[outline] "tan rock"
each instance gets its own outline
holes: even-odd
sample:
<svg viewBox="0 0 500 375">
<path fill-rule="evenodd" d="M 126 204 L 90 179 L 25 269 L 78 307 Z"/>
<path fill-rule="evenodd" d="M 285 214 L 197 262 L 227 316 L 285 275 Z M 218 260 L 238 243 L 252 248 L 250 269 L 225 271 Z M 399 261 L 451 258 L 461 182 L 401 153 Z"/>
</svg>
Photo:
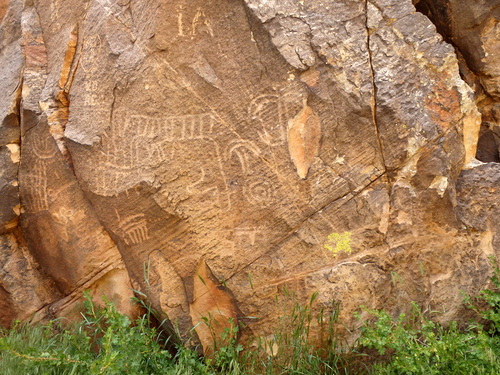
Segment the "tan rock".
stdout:
<svg viewBox="0 0 500 375">
<path fill-rule="evenodd" d="M 305 179 L 308 173 L 310 167 L 314 159 L 318 154 L 320 146 L 321 132 L 321 126 L 319 117 L 313 111 L 311 107 L 305 105 L 299 114 L 289 121 L 288 138 L 288 146 L 291 157 L 300 178 Z"/>
<path fill-rule="evenodd" d="M 363 304 L 395 313 L 406 311 L 411 300 L 446 311 L 442 319 L 458 319 L 463 313 L 459 289 L 474 293 L 488 282 L 489 255 L 498 253 L 497 226 L 494 220 L 496 164 L 481 164 L 474 155 L 498 161 L 500 111 L 495 98 L 497 27 L 485 1 L 467 5 L 475 12 L 453 20 L 448 40 L 460 38 L 467 49 L 459 59 L 453 47 L 446 43 L 428 18 L 416 11 L 410 0 L 355 0 L 288 2 L 255 0 L 210 2 L 194 0 L 187 7 L 183 1 L 85 2 L 40 0 L 34 3 L 12 0 L 0 29 L 0 88 L 9 95 L 0 98 L 0 189 L 4 198 L 0 201 L 1 249 L 7 260 L 0 265 L 0 297 L 5 308 L 2 324 L 23 315 L 19 306 L 41 318 L 74 313 L 86 288 L 114 299 L 123 311 L 135 313 L 127 303 L 132 288 L 147 296 L 153 307 L 169 318 L 187 343 L 194 328 L 207 354 L 233 319 L 254 316 L 247 324 L 255 334 L 269 335 L 281 312 L 274 299 L 285 287 L 296 292 L 298 302 L 306 304 L 313 292 L 318 291 L 318 308 L 330 309 L 332 300 L 340 301 L 344 321 L 354 324 L 351 314 Z M 25 259 L 32 269 L 26 285 L 21 278 L 8 279 L 8 259 Z M 23 255 L 14 255 L 15 240 Z"/>
<path fill-rule="evenodd" d="M 203 347 L 204 354 L 209 355 L 213 353 L 214 349 L 229 344 L 235 336 L 237 332 L 238 320 L 238 315 L 234 301 L 227 288 L 217 281 L 204 260 L 201 260 L 196 270 L 193 282 L 193 295 L 194 299 L 190 306 L 190 313 L 193 325 Z"/>
</svg>

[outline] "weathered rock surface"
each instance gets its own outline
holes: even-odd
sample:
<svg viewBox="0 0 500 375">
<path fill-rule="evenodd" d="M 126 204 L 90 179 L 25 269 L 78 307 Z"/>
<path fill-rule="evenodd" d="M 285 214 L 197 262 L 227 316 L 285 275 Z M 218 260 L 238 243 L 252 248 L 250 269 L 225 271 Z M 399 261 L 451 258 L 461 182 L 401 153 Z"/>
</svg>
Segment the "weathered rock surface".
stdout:
<svg viewBox="0 0 500 375">
<path fill-rule="evenodd" d="M 481 26 L 466 36 L 483 42 L 483 58 L 474 49 L 462 56 L 480 79 L 473 91 L 461 78 L 455 49 L 446 43 L 428 18 L 416 11 L 410 0 L 262 1 L 108 1 L 11 0 L 0 29 L 0 86 L 7 94 L 0 101 L 0 188 L 3 196 L 0 205 L 2 324 L 38 311 L 38 316 L 69 314 L 85 289 L 113 297 L 123 311 L 133 312 L 128 302 L 133 287 L 149 295 L 154 307 L 165 312 L 184 334 L 195 325 L 206 352 L 213 333 L 197 324 L 205 317 L 214 316 L 222 330 L 230 317 L 257 316 L 248 326 L 256 333 L 267 333 L 280 312 L 274 298 L 286 284 L 304 303 L 317 290 L 320 304 L 330 308 L 332 299 L 340 301 L 347 322 L 361 305 L 399 312 L 412 300 L 446 311 L 442 319 L 460 317 L 462 290 L 473 293 L 488 283 L 488 256 L 498 252 L 498 226 L 493 219 L 497 200 L 498 164 L 483 164 L 474 160 L 482 117 L 495 115 L 498 51 L 497 18 L 486 16 L 493 2 L 477 4 Z"/>
<path fill-rule="evenodd" d="M 500 2 L 493 0 L 484 0 L 473 2 L 461 0 L 442 0 L 438 1 L 420 0 L 417 4 L 418 9 L 431 18 L 442 35 L 455 46 L 461 65 L 461 74 L 470 86 L 475 90 L 477 105 L 482 114 L 482 123 L 477 154 L 478 159 L 485 162 L 499 162 L 500 158 L 500 62 L 498 58 L 498 51 L 500 51 Z"/>
</svg>

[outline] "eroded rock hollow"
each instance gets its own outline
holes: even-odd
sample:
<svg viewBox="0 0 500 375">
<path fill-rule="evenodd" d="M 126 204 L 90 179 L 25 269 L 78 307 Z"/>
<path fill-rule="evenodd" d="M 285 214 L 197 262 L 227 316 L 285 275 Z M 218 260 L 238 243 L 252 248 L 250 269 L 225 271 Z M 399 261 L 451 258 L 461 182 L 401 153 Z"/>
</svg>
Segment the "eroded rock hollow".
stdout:
<svg viewBox="0 0 500 375">
<path fill-rule="evenodd" d="M 462 307 L 461 289 L 471 294 L 486 286 L 491 272 L 488 257 L 500 253 L 499 221 L 500 36 L 499 1 L 321 0 L 289 1 L 239 0 L 81 0 L 1 0 L 0 5 L 0 187 L 0 322 L 7 326 L 13 319 L 42 318 L 73 314 L 84 290 L 111 297 L 123 312 L 134 313 L 129 301 L 134 289 L 147 294 L 152 304 L 187 332 L 207 315 L 226 323 L 228 318 L 258 317 L 246 324 L 254 333 L 267 334 L 280 313 L 274 299 L 286 285 L 304 304 L 316 290 L 319 304 L 329 309 L 333 300 L 340 301 L 343 320 L 349 321 L 361 305 L 399 312 L 412 300 L 445 312 L 441 319 L 459 318 Z M 198 327 L 198 336 L 206 347 L 211 335 Z"/>
</svg>

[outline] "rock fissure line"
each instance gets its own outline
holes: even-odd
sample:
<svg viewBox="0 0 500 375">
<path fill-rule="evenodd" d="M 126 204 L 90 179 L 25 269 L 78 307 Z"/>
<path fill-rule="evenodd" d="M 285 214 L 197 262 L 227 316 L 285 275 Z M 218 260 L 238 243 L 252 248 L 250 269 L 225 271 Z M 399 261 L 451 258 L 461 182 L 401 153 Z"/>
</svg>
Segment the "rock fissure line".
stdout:
<svg viewBox="0 0 500 375">
<path fill-rule="evenodd" d="M 297 225 L 292 229 L 281 239 L 264 253 L 234 273 L 229 277 L 225 280 L 229 280 L 236 275 L 240 273 L 257 261 L 263 257 L 268 255 L 281 245 L 292 236 L 310 219 L 321 212 L 337 202 L 347 197 L 351 194 L 352 195 L 344 204 L 349 202 L 364 192 L 368 188 L 381 178 L 387 173 L 385 172 L 378 176 L 378 177 L 371 181 L 361 189 L 357 191 L 351 190 L 343 195 L 326 204 L 316 211 L 304 219 Z"/>
<path fill-rule="evenodd" d="M 60 309 L 73 303 L 77 301 L 81 298 L 81 292 L 86 290 L 90 287 L 103 276 L 116 269 L 117 269 L 121 262 L 119 258 L 111 261 L 107 267 L 103 268 L 92 274 L 82 283 L 78 286 L 68 293 L 63 293 L 62 291 L 58 291 L 64 296 L 56 301 L 53 301 L 44 305 L 34 312 L 35 316 L 39 315 L 43 317 L 43 313 L 45 309 L 48 309 L 49 316 L 55 315 L 50 310 L 54 309 L 56 304 Z"/>
<path fill-rule="evenodd" d="M 385 161 L 384 152 L 381 141 L 379 128 L 377 120 L 377 88 L 375 80 L 375 71 L 373 66 L 371 46 L 371 41 L 370 30 L 368 24 L 369 20 L 368 11 L 368 1 L 370 0 L 365 0 L 365 21 L 366 33 L 367 37 L 366 44 L 369 62 L 370 72 L 371 77 L 372 81 L 372 97 L 371 102 L 373 123 L 375 127 L 375 131 L 378 145 L 380 152 L 380 157 L 385 170 L 387 172 L 387 166 Z"/>
<path fill-rule="evenodd" d="M 368 261 L 362 262 L 362 256 L 366 256 L 368 254 L 358 253 L 359 257 L 358 259 L 351 259 L 339 262 L 333 265 L 331 264 L 324 267 L 310 269 L 297 273 L 290 277 L 284 277 L 276 279 L 270 280 L 266 284 L 263 288 L 264 288 L 270 285 L 276 286 L 293 280 L 302 279 L 313 273 L 318 273 L 322 271 L 326 271 L 334 269 L 346 264 L 354 264 L 363 266 L 366 265 L 372 265 L 381 271 L 386 273 L 388 269 L 384 269 L 381 265 L 374 261 Z"/>
</svg>

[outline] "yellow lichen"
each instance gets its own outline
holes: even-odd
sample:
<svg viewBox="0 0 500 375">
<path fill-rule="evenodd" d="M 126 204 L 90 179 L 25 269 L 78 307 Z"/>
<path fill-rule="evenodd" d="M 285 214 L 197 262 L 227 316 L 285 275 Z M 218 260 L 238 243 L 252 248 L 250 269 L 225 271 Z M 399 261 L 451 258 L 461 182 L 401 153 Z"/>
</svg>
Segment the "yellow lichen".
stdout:
<svg viewBox="0 0 500 375">
<path fill-rule="evenodd" d="M 334 232 L 328 236 L 328 242 L 324 244 L 324 248 L 332 252 L 333 256 L 337 256 L 340 252 L 341 253 L 351 254 L 352 250 L 350 244 L 351 237 L 352 233 L 350 232 L 345 232 L 341 234 Z"/>
</svg>

